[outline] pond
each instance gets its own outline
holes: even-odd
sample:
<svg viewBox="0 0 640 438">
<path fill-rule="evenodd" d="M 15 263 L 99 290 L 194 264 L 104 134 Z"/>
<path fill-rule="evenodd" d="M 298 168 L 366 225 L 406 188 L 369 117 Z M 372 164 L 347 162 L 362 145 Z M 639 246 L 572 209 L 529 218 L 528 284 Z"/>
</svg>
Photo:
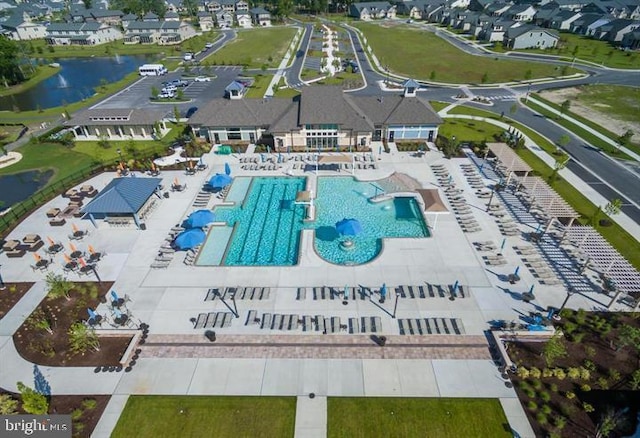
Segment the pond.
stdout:
<svg viewBox="0 0 640 438">
<path fill-rule="evenodd" d="M 57 74 L 50 77 L 24 92 L 0 98 L 0 111 L 5 110 L 13 111 L 17 108 L 22 111 L 50 108 L 79 101 L 89 97 L 95 93 L 94 89 L 100 86 L 105 80 L 110 83 L 120 80 L 128 74 L 136 70 L 141 65 L 153 60 L 153 55 L 119 56 L 110 57 L 96 57 L 55 59 L 61 68 Z"/>
<path fill-rule="evenodd" d="M 9 175 L 4 175 L 0 176 L 0 211 L 5 209 L 28 198 L 45 186 L 53 175 L 53 170 L 42 172 L 34 169 L 33 171 L 27 171 Z"/>
</svg>

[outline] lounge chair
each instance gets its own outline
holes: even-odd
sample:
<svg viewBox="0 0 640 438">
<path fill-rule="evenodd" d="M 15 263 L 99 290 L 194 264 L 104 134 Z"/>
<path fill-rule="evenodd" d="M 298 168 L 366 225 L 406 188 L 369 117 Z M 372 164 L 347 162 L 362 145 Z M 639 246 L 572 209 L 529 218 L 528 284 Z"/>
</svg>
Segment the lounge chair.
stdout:
<svg viewBox="0 0 640 438">
<path fill-rule="evenodd" d="M 159 269 L 166 268 L 168 267 L 170 263 L 168 262 L 155 262 L 151 264 L 150 267 L 154 269 Z"/>
</svg>

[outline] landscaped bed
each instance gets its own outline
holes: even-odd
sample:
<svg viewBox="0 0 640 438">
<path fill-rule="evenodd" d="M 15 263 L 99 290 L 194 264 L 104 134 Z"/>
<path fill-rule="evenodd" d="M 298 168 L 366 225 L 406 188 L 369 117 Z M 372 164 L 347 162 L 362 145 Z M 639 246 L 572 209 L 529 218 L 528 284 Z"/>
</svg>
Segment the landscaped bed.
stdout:
<svg viewBox="0 0 640 438">
<path fill-rule="evenodd" d="M 48 397 L 48 414 L 71 415 L 72 421 L 72 437 L 77 438 L 90 437 L 107 405 L 110 399 L 111 395 L 54 395 Z M 15 409 L 14 413 L 27 414 L 22 407 L 22 403 L 20 394 L 10 393 L 0 388 L 0 396 L 4 397 L 8 394 L 15 402 Z M 6 406 L 6 399 L 3 399 L 3 406 Z"/>
<path fill-rule="evenodd" d="M 71 288 L 67 293 L 49 294 L 27 318 L 13 336 L 16 349 L 23 358 L 36 364 L 55 366 L 119 366 L 121 358 L 130 343 L 131 335 L 98 337 L 99 346 L 89 341 L 79 341 L 80 348 L 73 348 L 69 331 L 74 324 L 81 323 L 77 327 L 81 329 L 82 321 L 89 318 L 87 308 L 96 308 L 99 303 L 99 298 L 105 296 L 113 283 L 69 283 Z"/>
<path fill-rule="evenodd" d="M 296 401 L 295 397 L 239 397 L 191 396 L 130 396 L 128 401 L 112 434 L 112 438 L 128 438 L 134 436 L 138 438 L 153 437 L 190 437 L 213 436 L 217 438 L 257 437 L 264 438 L 285 438 L 294 436 Z"/>
<path fill-rule="evenodd" d="M 33 285 L 33 282 L 25 282 L 21 283 L 5 283 L 5 289 L 0 291 L 0 319 L 2 319 L 13 307 L 27 292 Z"/>
<path fill-rule="evenodd" d="M 392 437 L 396 438 L 435 437 L 439 438 L 452 437 L 487 437 L 496 438 L 513 436 L 498 399 L 421 398 L 387 398 L 372 397 L 368 398 L 328 398 L 328 438 L 342 437 L 349 438 Z"/>
<path fill-rule="evenodd" d="M 546 342 L 507 342 L 509 357 L 518 365 L 517 374 L 513 378 L 518 395 L 537 436 L 594 436 L 599 429 L 603 436 L 627 436 L 635 430 L 640 400 L 640 321 L 637 314 L 593 312 L 563 310 L 561 320 L 555 326 L 564 332 L 564 336 L 557 336 Z M 616 424 L 615 428 L 607 433 L 602 432 Z M 628 417 L 628 421 L 615 421 L 616 414 L 620 420 Z M 629 410 L 621 414 L 626 406 Z"/>
</svg>

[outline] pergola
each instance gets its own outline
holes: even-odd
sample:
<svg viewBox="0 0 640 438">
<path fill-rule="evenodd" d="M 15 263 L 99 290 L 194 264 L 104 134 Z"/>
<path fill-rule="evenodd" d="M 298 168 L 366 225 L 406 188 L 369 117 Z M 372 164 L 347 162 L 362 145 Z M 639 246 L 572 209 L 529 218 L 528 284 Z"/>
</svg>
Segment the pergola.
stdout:
<svg viewBox="0 0 640 438">
<path fill-rule="evenodd" d="M 354 174 L 355 167 L 354 162 L 354 155 L 333 154 L 329 155 L 318 155 L 316 162 L 316 173 L 317 173 L 320 165 L 331 164 L 340 164 L 344 163 L 347 164 L 351 163 L 352 174 Z"/>
<path fill-rule="evenodd" d="M 496 157 L 500 164 L 496 167 L 507 175 L 507 185 L 515 172 L 523 173 L 525 177 L 532 171 L 532 168 L 522 159 L 516 154 L 512 148 L 505 143 L 488 143 L 487 145 L 489 149 Z"/>
<path fill-rule="evenodd" d="M 574 220 L 581 216 L 540 177 L 534 176 L 526 176 L 518 179 L 519 186 L 526 190 L 528 201 L 530 204 L 530 209 L 536 206 L 547 216 L 551 219 L 549 226 L 554 218 L 561 219 L 568 219 L 568 226 L 571 226 Z"/>
<path fill-rule="evenodd" d="M 640 272 L 635 268 L 593 228 L 589 226 L 573 226 L 565 228 L 563 236 L 563 241 L 568 241 L 587 257 L 586 266 L 591 261 L 600 273 L 613 281 L 615 285 L 615 289 L 618 293 L 612 302 L 613 304 L 620 293 L 640 293 Z M 640 301 L 639 299 L 636 309 L 640 306 Z"/>
<path fill-rule="evenodd" d="M 423 204 L 425 214 L 434 214 L 435 217 L 434 222 L 432 229 L 435 230 L 436 225 L 438 216 L 442 214 L 450 214 L 449 210 L 446 207 L 439 195 L 438 189 L 418 189 L 415 191 L 419 194 Z"/>
</svg>

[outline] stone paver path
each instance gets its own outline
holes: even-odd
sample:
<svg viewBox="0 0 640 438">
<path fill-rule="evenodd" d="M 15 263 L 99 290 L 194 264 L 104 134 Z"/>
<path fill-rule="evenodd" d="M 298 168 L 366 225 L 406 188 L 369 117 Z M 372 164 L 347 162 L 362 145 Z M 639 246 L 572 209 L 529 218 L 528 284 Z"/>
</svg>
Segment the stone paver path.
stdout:
<svg viewBox="0 0 640 438">
<path fill-rule="evenodd" d="M 380 347 L 368 335 L 317 335 L 301 336 L 279 335 L 250 336 L 244 335 L 218 335 L 216 342 L 210 342 L 202 335 L 150 335 L 145 344 L 139 346 L 142 350 L 141 357 L 167 358 L 171 357 L 194 358 L 269 358 L 362 359 L 491 359 L 486 337 L 479 335 L 388 336 L 386 346 Z"/>
</svg>

